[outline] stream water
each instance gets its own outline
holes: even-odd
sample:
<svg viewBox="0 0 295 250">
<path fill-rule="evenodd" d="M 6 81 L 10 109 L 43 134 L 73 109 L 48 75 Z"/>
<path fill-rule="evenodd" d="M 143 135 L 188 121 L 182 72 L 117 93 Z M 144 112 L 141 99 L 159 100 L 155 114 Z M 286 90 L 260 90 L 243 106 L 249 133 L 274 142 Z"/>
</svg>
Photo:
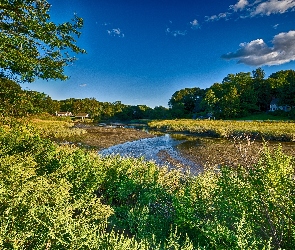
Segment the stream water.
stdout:
<svg viewBox="0 0 295 250">
<path fill-rule="evenodd" d="M 200 150 L 199 145 L 210 145 L 207 150 L 213 150 L 212 145 L 220 145 L 218 146 L 213 146 L 220 150 L 215 156 L 222 161 L 226 160 L 221 157 L 225 156 L 228 161 L 231 155 L 235 155 L 237 149 L 233 148 L 234 152 L 228 151 L 234 143 L 226 139 L 214 138 L 208 138 L 192 136 L 173 133 L 175 134 L 167 134 L 151 138 L 143 139 L 116 145 L 100 151 L 98 153 L 103 156 L 115 155 L 119 155 L 123 157 L 142 157 L 148 161 L 153 161 L 160 166 L 166 166 L 171 169 L 175 168 L 180 169 L 184 172 L 189 171 L 191 174 L 196 175 L 204 170 L 204 169 L 180 153 L 179 149 L 190 149 L 191 152 L 199 152 Z M 284 151 L 291 155 L 295 156 L 295 142 L 268 142 L 268 145 L 276 148 L 281 145 Z M 253 148 L 258 150 L 262 148 L 262 142 L 258 141 L 254 143 L 260 147 Z M 209 155 L 212 154 L 214 156 L 214 152 L 210 152 Z M 219 148 L 221 144 L 223 146 Z"/>
<path fill-rule="evenodd" d="M 179 168 L 185 171 L 189 170 L 191 174 L 196 174 L 202 171 L 201 167 L 197 165 L 193 162 L 181 155 L 177 149 L 177 145 L 185 141 L 182 140 L 177 140 L 173 138 L 169 134 L 165 134 L 165 135 L 149 138 L 137 140 L 132 142 L 128 142 L 121 144 L 116 145 L 100 151 L 98 153 L 103 156 L 115 155 L 119 155 L 123 157 L 142 157 L 148 161 L 153 161 L 160 166 L 166 166 L 170 168 Z"/>
</svg>

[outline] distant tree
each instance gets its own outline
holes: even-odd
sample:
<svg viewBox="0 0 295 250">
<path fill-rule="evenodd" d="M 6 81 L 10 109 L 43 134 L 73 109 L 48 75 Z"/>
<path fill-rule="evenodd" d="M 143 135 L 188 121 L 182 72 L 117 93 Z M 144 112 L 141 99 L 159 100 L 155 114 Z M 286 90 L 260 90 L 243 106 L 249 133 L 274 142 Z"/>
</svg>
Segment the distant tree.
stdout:
<svg viewBox="0 0 295 250">
<path fill-rule="evenodd" d="M 152 116 L 149 118 L 154 119 L 169 119 L 171 118 L 171 114 L 169 110 L 165 107 L 161 106 L 156 106 L 153 110 Z"/>
<path fill-rule="evenodd" d="M 22 94 L 22 90 L 19 84 L 15 83 L 14 81 L 3 78 L 0 78 L 0 111 L 2 115 L 12 115 L 10 116 L 18 115 L 19 102 L 19 98 L 20 100 Z"/>
<path fill-rule="evenodd" d="M 74 104 L 74 103 L 76 99 L 74 98 L 68 98 L 70 99 L 61 100 L 59 101 L 60 105 L 60 111 L 68 111 L 73 112 Z"/>
<path fill-rule="evenodd" d="M 234 86 L 232 86 L 222 98 L 221 101 L 221 105 L 222 115 L 226 118 L 234 118 L 240 116 L 241 110 L 240 101 L 240 97 L 237 88 Z"/>
<path fill-rule="evenodd" d="M 264 79 L 265 75 L 264 70 L 260 68 L 255 69 L 257 70 L 252 71 L 252 81 L 256 96 L 257 96 L 257 106 L 260 111 L 264 111 L 264 112 L 269 110 L 269 106 L 273 96 L 272 89 L 270 82 L 269 80 Z"/>
<path fill-rule="evenodd" d="M 23 102 L 26 101 L 27 105 L 27 113 L 30 114 L 36 114 L 45 112 L 50 114 L 54 114 L 56 112 L 54 111 L 59 111 L 60 106 L 58 102 L 51 99 L 52 98 L 44 93 L 42 93 L 35 91 L 24 91 L 24 98 Z"/>
<path fill-rule="evenodd" d="M 205 96 L 202 101 L 202 106 L 208 114 L 209 113 L 213 113 L 211 114 L 216 115 L 217 112 L 218 114 L 218 109 L 217 105 L 219 101 L 219 99 L 217 98 L 215 93 L 211 87 L 206 93 Z"/>
<path fill-rule="evenodd" d="M 80 36 L 80 30 L 83 25 L 83 20 L 75 15 L 72 21 L 60 24 L 56 24 L 50 20 L 49 12 L 51 5 L 45 0 L 3 0 L 0 4 L 0 73 L 3 77 L 20 81 L 32 82 L 37 77 L 43 79 L 58 79 L 65 80 L 67 77 L 64 72 L 64 67 L 72 63 L 75 59 L 72 53 L 85 53 L 85 51 L 76 45 L 76 37 Z"/>
<path fill-rule="evenodd" d="M 239 72 L 241 73 L 234 74 L 230 74 L 226 77 L 224 78 L 223 83 L 224 88 L 227 93 L 225 93 L 226 96 L 228 92 L 232 92 L 230 95 L 234 94 L 233 93 L 232 91 L 236 91 L 236 94 L 234 96 L 238 95 L 239 97 L 239 108 L 235 111 L 237 111 L 236 116 L 244 116 L 254 112 L 258 111 L 257 100 L 257 96 L 254 88 L 252 79 L 251 74 L 250 72 L 244 73 L 246 72 Z"/>
<path fill-rule="evenodd" d="M 18 117 L 45 112 L 52 114 L 57 110 L 59 110 L 59 102 L 52 100 L 48 95 L 36 91 L 32 91 L 22 90 L 19 84 L 11 80 L 4 78 L 0 78 L 0 110 L 2 115 Z"/>
<path fill-rule="evenodd" d="M 287 104 L 291 106 L 295 106 L 295 71 L 293 70 L 283 70 L 277 72 L 270 75 L 269 80 L 272 84 L 272 88 L 273 90 L 274 96 L 279 98 L 282 105 L 283 104 Z"/>
<path fill-rule="evenodd" d="M 174 93 L 168 103 L 169 106 L 172 114 L 175 118 L 188 117 L 192 116 L 193 113 L 198 112 L 200 111 L 201 107 L 201 101 L 202 99 L 205 95 L 205 90 L 204 90 L 197 87 L 193 88 L 187 88 L 179 90 Z"/>
</svg>

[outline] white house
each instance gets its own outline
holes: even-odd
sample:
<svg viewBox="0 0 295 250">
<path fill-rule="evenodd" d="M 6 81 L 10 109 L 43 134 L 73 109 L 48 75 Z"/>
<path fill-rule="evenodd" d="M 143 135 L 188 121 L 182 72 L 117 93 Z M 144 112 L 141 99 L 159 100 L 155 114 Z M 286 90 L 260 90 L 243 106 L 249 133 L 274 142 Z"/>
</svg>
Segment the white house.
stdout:
<svg viewBox="0 0 295 250">
<path fill-rule="evenodd" d="M 63 116 L 61 117 L 66 116 L 72 116 L 72 113 L 67 111 L 68 112 L 60 112 L 62 111 L 58 112 L 57 111 L 55 112 L 56 116 Z"/>
<path fill-rule="evenodd" d="M 77 113 L 79 114 L 75 115 L 75 118 L 81 118 L 83 121 L 85 118 L 89 118 L 89 114 L 87 113 Z"/>
<path fill-rule="evenodd" d="M 291 110 L 291 106 L 287 105 L 279 105 L 278 102 L 279 104 L 279 99 L 277 98 L 275 98 L 271 101 L 270 106 L 270 110 L 268 111 L 274 112 L 272 111 L 281 110 L 287 112 Z"/>
</svg>

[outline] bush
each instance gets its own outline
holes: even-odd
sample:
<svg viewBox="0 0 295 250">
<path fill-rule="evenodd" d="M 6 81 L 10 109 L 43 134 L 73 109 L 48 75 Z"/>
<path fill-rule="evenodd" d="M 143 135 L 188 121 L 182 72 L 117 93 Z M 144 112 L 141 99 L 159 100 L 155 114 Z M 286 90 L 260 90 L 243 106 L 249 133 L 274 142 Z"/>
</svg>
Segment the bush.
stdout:
<svg viewBox="0 0 295 250">
<path fill-rule="evenodd" d="M 11 120 L 0 127 L 0 247 L 6 249 L 173 249 L 292 249 L 295 244 L 295 206 L 294 159 L 283 154 L 280 148 L 272 152 L 265 148 L 258 163 L 252 166 L 222 167 L 220 171 L 208 170 L 197 176 L 187 176 L 178 171 L 169 171 L 165 168 L 160 168 L 152 162 L 146 162 L 142 159 L 124 158 L 117 156 L 102 158 L 93 153 L 73 147 L 59 146 L 48 140 L 41 137 L 33 126 Z"/>
</svg>

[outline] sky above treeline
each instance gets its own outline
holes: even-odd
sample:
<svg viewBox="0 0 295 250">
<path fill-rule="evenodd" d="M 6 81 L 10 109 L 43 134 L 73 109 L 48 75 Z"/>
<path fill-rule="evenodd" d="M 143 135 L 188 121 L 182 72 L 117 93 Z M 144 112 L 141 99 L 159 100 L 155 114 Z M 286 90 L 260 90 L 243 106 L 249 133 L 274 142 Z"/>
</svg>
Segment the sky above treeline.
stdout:
<svg viewBox="0 0 295 250">
<path fill-rule="evenodd" d="M 270 74 L 280 70 L 295 69 L 295 0 L 147 0 L 47 0 L 52 5 L 51 16 L 53 21 L 59 23 L 69 21 L 76 14 L 84 19 L 84 26 L 77 44 L 88 52 L 84 55 L 78 55 L 78 59 L 73 65 L 66 68 L 66 73 L 71 78 L 66 81 L 45 81 L 37 80 L 33 83 L 23 85 L 24 88 L 43 92 L 57 100 L 69 98 L 88 98 L 93 97 L 99 101 L 108 102 L 120 101 L 128 105 L 168 106 L 168 102 L 174 92 L 184 88 L 200 87 L 204 89 L 209 87 L 216 82 L 221 83 L 224 77 L 231 73 L 251 72 L 260 66 L 265 72 L 267 78 Z"/>
</svg>

